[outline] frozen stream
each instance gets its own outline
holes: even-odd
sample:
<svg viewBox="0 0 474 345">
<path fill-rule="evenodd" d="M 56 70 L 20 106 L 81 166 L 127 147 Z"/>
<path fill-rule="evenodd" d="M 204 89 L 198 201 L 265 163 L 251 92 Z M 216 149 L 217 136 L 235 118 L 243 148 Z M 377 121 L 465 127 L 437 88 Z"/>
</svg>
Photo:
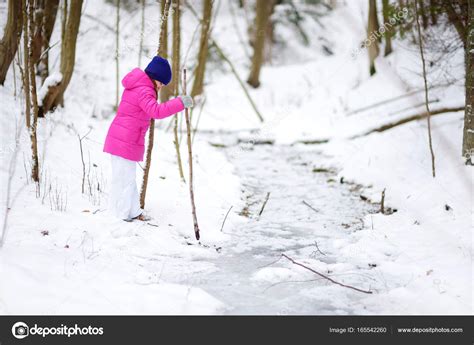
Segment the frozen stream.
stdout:
<svg viewBox="0 0 474 345">
<path fill-rule="evenodd" d="M 354 301 L 366 295 L 333 284 L 292 264 L 283 258 L 273 263 L 284 253 L 315 268 L 311 263 L 342 265 L 341 274 L 332 276 L 342 282 L 367 289 L 374 285 L 374 278 L 370 267 L 339 261 L 336 245 L 340 239 L 347 239 L 348 235 L 362 227 L 362 218 L 375 210 L 375 206 L 362 201 L 354 185 L 341 183 L 331 171 L 313 171 L 314 168 L 324 166 L 324 156 L 318 152 L 318 145 L 304 146 L 256 145 L 249 149 L 240 150 L 233 146 L 224 149 L 242 181 L 248 209 L 240 210 L 248 214 L 249 220 L 245 227 L 231 229 L 225 227 L 224 231 L 232 235 L 231 245 L 223 246 L 217 259 L 211 262 L 217 266 L 216 271 L 202 275 L 190 283 L 205 290 L 229 306 L 224 312 L 230 314 L 344 314 L 353 312 L 351 308 L 342 301 Z M 257 217 L 268 192 L 270 196 L 262 214 Z"/>
</svg>

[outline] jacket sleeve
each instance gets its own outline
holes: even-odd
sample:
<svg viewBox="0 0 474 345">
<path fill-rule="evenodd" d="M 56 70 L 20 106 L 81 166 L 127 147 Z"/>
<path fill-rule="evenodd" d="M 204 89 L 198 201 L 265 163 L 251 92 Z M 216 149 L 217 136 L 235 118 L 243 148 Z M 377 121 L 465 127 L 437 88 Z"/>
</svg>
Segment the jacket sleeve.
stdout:
<svg viewBox="0 0 474 345">
<path fill-rule="evenodd" d="M 146 90 L 146 91 L 140 93 L 138 99 L 138 103 L 140 107 L 144 112 L 150 116 L 155 119 L 163 119 L 172 115 L 176 114 L 184 109 L 184 105 L 179 97 L 175 98 L 161 104 L 157 102 L 156 97 L 154 92 Z"/>
</svg>

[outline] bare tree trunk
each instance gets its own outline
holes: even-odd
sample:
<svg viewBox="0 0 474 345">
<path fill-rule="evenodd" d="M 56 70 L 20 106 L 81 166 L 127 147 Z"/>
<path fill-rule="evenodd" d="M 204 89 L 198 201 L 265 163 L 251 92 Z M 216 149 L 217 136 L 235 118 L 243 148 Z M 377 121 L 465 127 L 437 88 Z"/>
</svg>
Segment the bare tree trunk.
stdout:
<svg viewBox="0 0 474 345">
<path fill-rule="evenodd" d="M 22 9 L 23 39 L 23 70 L 21 70 L 22 74 L 23 82 L 23 88 L 25 96 L 25 114 L 26 126 L 29 131 L 31 119 L 31 101 L 29 69 L 29 54 L 28 41 L 29 33 L 28 29 L 27 0 L 22 0 Z"/>
<path fill-rule="evenodd" d="M 28 12 L 29 20 L 29 64 L 30 88 L 33 110 L 32 122 L 30 130 L 30 134 L 32 154 L 32 179 L 37 183 L 39 183 L 39 160 L 38 156 L 37 133 L 38 111 L 38 105 L 36 83 L 35 61 L 33 59 L 33 30 L 34 20 L 33 13 L 35 8 L 34 5 L 34 0 L 29 0 L 29 8 Z"/>
<path fill-rule="evenodd" d="M 36 65 L 38 72 L 43 82 L 48 77 L 49 53 L 48 55 L 49 47 L 49 43 L 54 26 L 59 4 L 59 0 L 36 0 L 35 3 L 33 34 L 32 50 L 32 62 Z"/>
<path fill-rule="evenodd" d="M 433 25 L 437 25 L 438 20 L 437 22 L 438 9 L 439 5 L 437 0 L 430 0 L 430 12 L 431 24 Z"/>
<path fill-rule="evenodd" d="M 247 81 L 248 84 L 255 88 L 259 87 L 260 83 L 259 79 L 260 73 L 261 68 L 263 63 L 264 51 L 268 21 L 271 14 L 271 10 L 273 7 L 273 0 L 257 0 L 256 7 L 255 28 L 254 53 L 253 53 L 251 69 L 249 77 Z"/>
<path fill-rule="evenodd" d="M 151 167 L 151 159 L 154 141 L 154 119 L 151 119 L 150 124 L 149 131 L 148 144 L 146 154 L 146 158 L 144 171 L 142 185 L 140 195 L 140 205 L 143 210 L 145 206 L 145 204 L 147 187 L 148 183 L 149 172 Z M 162 19 L 160 27 L 160 34 L 158 43 L 157 54 L 163 57 L 163 52 L 166 51 L 166 47 L 162 43 L 167 40 L 165 28 L 167 27 L 168 15 L 171 0 L 163 0 L 161 8 L 161 17 Z"/>
<path fill-rule="evenodd" d="M 22 31 L 22 1 L 14 0 L 8 0 L 8 12 L 6 25 L 4 29 L 4 34 L 2 39 L 0 42 L 0 85 L 3 85 L 10 65 L 14 58 Z"/>
<path fill-rule="evenodd" d="M 173 53 L 172 68 L 173 80 L 170 86 L 176 96 L 179 94 L 179 85 L 180 63 L 180 0 L 173 0 L 173 10 L 174 8 L 173 17 Z M 178 133 L 178 116 L 174 116 L 174 142 L 177 156 L 177 160 L 179 172 L 181 179 L 185 181 L 180 152 Z"/>
<path fill-rule="evenodd" d="M 465 88 L 465 111 L 463 135 L 462 154 L 466 160 L 466 164 L 474 165 L 474 120 L 473 116 L 474 98 L 474 70 L 473 66 L 474 60 L 474 5 L 470 1 L 468 9 L 468 19 L 467 28 L 468 35 L 466 38 L 466 53 L 465 57 L 466 61 Z"/>
<path fill-rule="evenodd" d="M 422 37 L 421 30 L 418 13 L 418 0 L 415 0 L 415 12 L 417 29 L 419 38 L 419 42 L 420 54 L 422 62 L 423 70 L 423 75 L 425 91 L 425 101 L 427 116 L 428 131 L 429 147 L 431 156 L 432 168 L 432 176 L 435 177 L 435 157 L 432 144 L 431 125 L 431 119 L 429 106 L 428 91 L 427 79 L 425 62 Z"/>
<path fill-rule="evenodd" d="M 81 12 L 83 0 L 71 0 L 69 12 L 67 10 L 67 0 L 65 5 L 63 21 L 63 30 L 61 46 L 61 54 L 60 71 L 62 75 L 61 81 L 55 85 L 50 86 L 47 93 L 42 101 L 42 105 L 40 108 L 40 115 L 44 114 L 58 106 L 63 104 L 63 98 L 66 90 L 72 77 L 75 61 L 75 56 L 77 37 L 79 30 L 81 16 Z"/>
<path fill-rule="evenodd" d="M 34 7 L 34 0 L 23 0 L 23 4 L 22 8 L 23 12 L 23 27 L 24 35 L 23 39 L 24 47 L 24 71 L 23 76 L 26 107 L 25 115 L 27 120 L 27 128 L 29 132 L 31 142 L 32 158 L 32 168 L 31 175 L 33 180 L 37 183 L 39 182 L 39 164 L 36 132 L 38 113 L 38 107 L 36 90 L 35 69 L 35 64 L 33 60 L 33 39 L 35 34 L 34 29 L 34 19 L 33 15 Z"/>
<path fill-rule="evenodd" d="M 369 4 L 368 27 L 368 38 L 371 44 L 368 46 L 369 62 L 369 67 L 370 75 L 374 75 L 376 73 L 375 64 L 375 60 L 379 54 L 379 49 L 378 40 L 373 38 L 378 32 L 379 28 L 377 16 L 376 0 L 369 0 Z"/>
<path fill-rule="evenodd" d="M 36 65 L 39 61 L 41 55 L 43 38 L 42 37 L 42 26 L 45 8 L 45 0 L 35 0 L 35 6 L 33 15 L 32 36 L 33 36 L 31 50 L 32 48 L 32 62 Z"/>
<path fill-rule="evenodd" d="M 119 79 L 119 41 L 120 29 L 119 31 L 120 25 L 120 0 L 116 0 L 116 49 L 115 53 L 116 67 L 116 94 L 115 109 L 119 108 L 118 107 L 119 99 L 119 86 L 120 88 Z"/>
<path fill-rule="evenodd" d="M 63 0 L 62 10 L 61 27 L 61 42 L 63 42 L 65 38 L 66 33 L 66 29 L 68 10 L 68 0 Z"/>
<path fill-rule="evenodd" d="M 192 97 L 202 94 L 205 72 L 206 63 L 208 54 L 208 46 L 210 25 L 212 14 L 212 6 L 213 0 L 204 0 L 203 7 L 203 19 L 201 23 L 201 33 L 199 50 L 198 55 L 198 63 L 195 72 L 194 81 L 191 93 Z"/>
<path fill-rule="evenodd" d="M 428 26 L 428 17 L 426 12 L 425 7 L 424 1 L 421 1 L 421 3 L 418 3 L 419 8 L 419 12 L 422 19 L 422 26 L 424 30 L 426 30 Z"/>
<path fill-rule="evenodd" d="M 161 40 L 160 47 L 160 53 L 159 55 L 165 58 L 168 58 L 169 54 L 168 53 L 168 19 L 162 29 L 162 38 L 159 39 Z M 173 89 L 169 86 L 161 89 L 160 92 L 160 101 L 163 102 L 167 101 L 171 96 L 173 93 Z M 163 0 L 161 2 L 161 6 L 162 14 L 167 1 Z M 169 8 L 170 4 L 168 4 Z M 169 14 L 166 15 L 169 16 Z"/>
<path fill-rule="evenodd" d="M 443 5 L 447 13 L 449 21 L 453 24 L 457 32 L 459 37 L 463 43 L 465 48 L 466 46 L 466 28 L 462 20 L 459 15 L 456 11 L 453 5 L 452 0 L 441 0 L 443 1 Z"/>
<path fill-rule="evenodd" d="M 389 18 L 389 0 L 382 0 L 382 10 L 383 14 L 384 26 L 386 29 L 384 36 L 385 38 L 385 45 L 384 56 L 388 56 L 392 51 L 392 30 L 390 29 Z M 387 28 L 388 25 L 388 30 Z"/>
<path fill-rule="evenodd" d="M 200 232 L 197 217 L 195 202 L 194 198 L 193 177 L 193 159 L 192 150 L 191 129 L 191 125 L 189 113 L 187 107 L 185 110 L 185 115 L 187 135 L 187 142 L 189 162 L 189 187 L 191 204 L 195 236 L 196 240 L 200 240 Z M 185 96 L 186 94 L 186 68 L 184 68 L 183 73 L 183 90 Z"/>
<path fill-rule="evenodd" d="M 271 16 L 274 12 L 274 10 L 278 0 L 270 0 L 269 18 L 267 22 L 266 30 L 265 34 L 266 36 L 265 40 L 265 44 L 263 56 L 264 63 L 268 63 L 271 64 L 272 60 L 272 50 L 274 42 L 275 42 L 274 25 L 273 21 L 271 20 Z M 306 34 L 299 24 L 297 19 L 295 24 L 303 40 L 304 44 L 309 44 L 309 40 Z M 295 13 L 298 13 L 297 9 L 295 6 L 294 9 Z M 294 5 L 292 0 L 289 4 Z"/>
<path fill-rule="evenodd" d="M 42 40 L 42 45 L 40 58 L 37 64 L 39 74 L 43 83 L 49 74 L 49 58 L 50 40 L 54 27 L 57 15 L 59 4 L 59 0 L 45 0 L 45 5 L 44 14 L 42 18 L 42 27 L 41 25 L 42 32 L 41 36 Z"/>
</svg>

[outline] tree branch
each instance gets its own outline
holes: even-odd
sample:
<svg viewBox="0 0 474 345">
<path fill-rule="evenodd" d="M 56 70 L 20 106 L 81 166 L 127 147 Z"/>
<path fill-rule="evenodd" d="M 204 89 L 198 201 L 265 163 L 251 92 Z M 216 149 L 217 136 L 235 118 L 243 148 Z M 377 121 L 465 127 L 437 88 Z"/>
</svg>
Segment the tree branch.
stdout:
<svg viewBox="0 0 474 345">
<path fill-rule="evenodd" d="M 282 254 L 282 257 L 284 257 L 290 261 L 294 264 L 304 268 L 318 275 L 323 278 L 324 278 L 337 285 L 351 289 L 355 290 L 356 291 L 368 294 L 372 294 L 373 292 L 372 291 L 364 290 L 348 285 L 340 283 L 325 275 L 320 273 L 313 269 L 298 262 L 284 254 Z"/>
<path fill-rule="evenodd" d="M 423 119 L 428 116 L 427 111 L 422 113 L 416 114 L 391 123 L 386 124 L 363 133 L 352 136 L 351 139 L 353 139 L 361 137 L 366 136 L 375 132 L 382 132 L 404 124 L 409 122 Z M 443 108 L 431 111 L 430 114 L 432 116 L 447 113 L 453 112 L 464 111 L 464 106 L 460 106 L 462 107 Z"/>
</svg>

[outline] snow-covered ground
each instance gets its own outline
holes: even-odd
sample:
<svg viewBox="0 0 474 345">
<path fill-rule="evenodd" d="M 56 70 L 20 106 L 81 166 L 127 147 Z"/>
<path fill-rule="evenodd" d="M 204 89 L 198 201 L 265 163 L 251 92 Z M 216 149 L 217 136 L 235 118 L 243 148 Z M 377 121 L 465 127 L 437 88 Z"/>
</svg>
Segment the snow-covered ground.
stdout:
<svg viewBox="0 0 474 345">
<path fill-rule="evenodd" d="M 22 102 L 17 79 L 16 94 L 11 70 L 4 87 L 0 87 L 2 143 L 2 202 L 7 196 L 8 168 L 15 149 L 15 133 L 20 130 L 19 146 L 11 188 L 11 206 L 7 239 L 0 253 L 0 314 L 217 314 L 221 313 L 338 314 L 472 314 L 472 170 L 461 161 L 462 112 L 440 115 L 432 118 L 433 144 L 436 157 L 436 178 L 432 178 L 426 126 L 426 121 L 413 122 L 385 132 L 354 139 L 349 138 L 385 123 L 422 111 L 423 92 L 359 112 L 355 110 L 423 88 L 418 51 L 406 41 L 396 42 L 392 56 L 377 59 L 377 75 L 369 77 L 366 51 L 350 56 L 365 36 L 366 1 L 349 1 L 316 22 L 308 16 L 302 25 L 311 39 L 310 47 L 304 47 L 297 32 L 289 25 L 276 25 L 276 36 L 280 43 L 273 47 L 273 61 L 262 69 L 260 89 L 250 91 L 266 121 L 261 125 L 231 72 L 214 58 L 209 62 L 205 105 L 200 116 L 199 127 L 194 144 L 197 206 L 202 238 L 200 245 L 194 240 L 187 184 L 180 182 L 168 119 L 158 122 L 146 210 L 153 218 L 150 224 L 122 222 L 107 215 L 106 206 L 109 157 L 102 152 L 103 140 L 113 115 L 112 107 L 115 101 L 114 32 L 114 7 L 102 1 L 88 1 L 84 3 L 74 76 L 66 94 L 66 107 L 39 121 L 42 182 L 39 198 L 34 184 L 28 181 L 29 145 L 21 116 Z M 231 2 L 221 1 L 212 34 L 245 80 L 249 62 L 239 40 L 234 22 L 242 35 L 246 35 L 244 13 L 234 5 L 235 23 L 229 7 Z M 455 77 L 462 81 L 432 91 L 430 98 L 439 100 L 432 108 L 463 105 L 462 56 L 458 54 L 429 71 L 430 83 L 445 84 Z M 140 16 L 137 12 L 122 11 L 120 67 L 122 75 L 138 64 Z M 155 2 L 148 2 L 146 16 L 143 68 L 156 49 L 159 7 Z M 183 15 L 183 60 L 191 68 L 194 63 L 197 37 L 185 57 L 198 21 L 185 9 Z M 281 252 L 345 284 L 373 291 L 368 295 L 331 284 L 283 259 L 277 260 Z M 92 187 L 81 193 L 82 165 L 78 137 L 90 132 L 82 141 L 87 175 Z M 384 188 L 386 206 L 398 211 L 387 216 L 377 212 L 380 206 L 361 200 L 360 194 L 378 203 Z M 51 50 L 53 70 L 58 68 L 58 48 Z M 327 144 L 305 145 L 298 141 L 328 139 Z M 257 217 L 267 192 L 271 194 L 261 217 Z M 272 140 L 274 145 L 252 145 L 252 141 Z M 7 17 L 3 7 L 1 27 Z M 221 225 L 232 205 L 222 232 Z M 181 151 L 186 158 L 184 136 Z M 56 29 L 53 42 L 60 37 Z M 200 1 L 191 1 L 197 9 Z M 200 112 L 197 105 L 193 118 Z"/>
</svg>

